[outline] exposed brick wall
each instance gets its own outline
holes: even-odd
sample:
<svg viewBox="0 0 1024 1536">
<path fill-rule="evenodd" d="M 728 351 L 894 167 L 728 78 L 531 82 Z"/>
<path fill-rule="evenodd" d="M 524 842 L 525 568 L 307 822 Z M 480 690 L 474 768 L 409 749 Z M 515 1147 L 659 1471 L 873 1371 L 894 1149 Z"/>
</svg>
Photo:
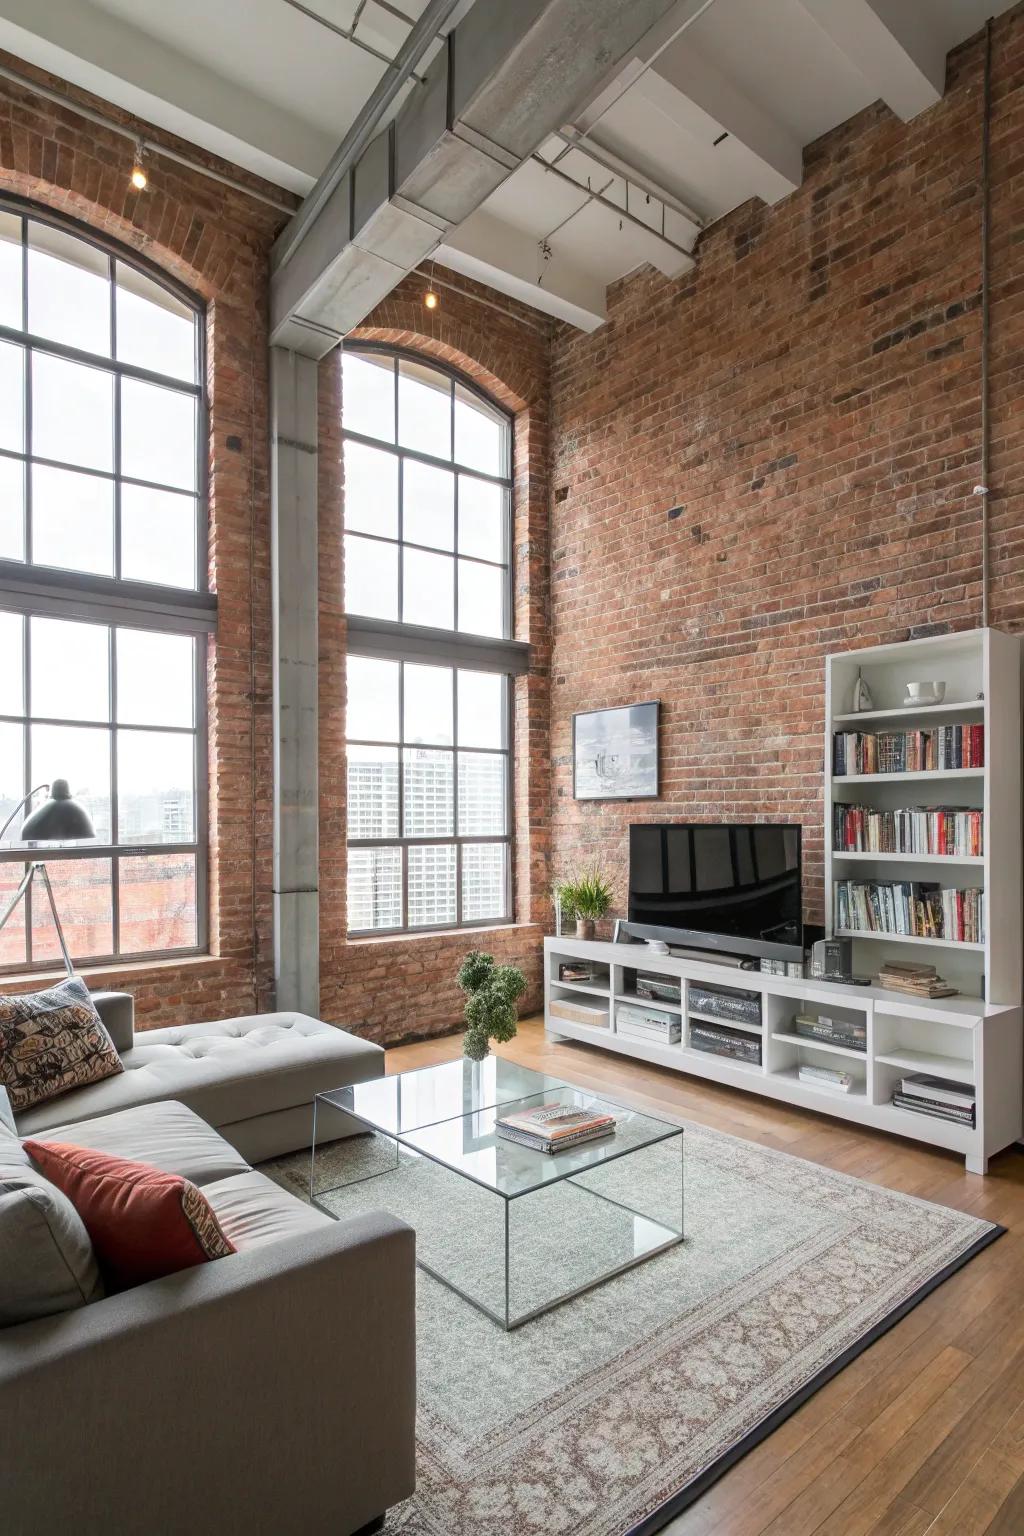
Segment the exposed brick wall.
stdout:
<svg viewBox="0 0 1024 1536">
<path fill-rule="evenodd" d="M 980 415 L 979 149 L 983 45 L 977 37 L 950 58 L 947 96 L 908 125 L 877 104 L 809 148 L 802 188 L 773 209 L 747 204 L 703 236 L 696 270 L 673 282 L 645 269 L 611 291 L 609 323 L 588 337 L 559 326 L 552 349 L 552 487 L 568 487 L 567 499 L 552 504 L 552 865 L 557 874 L 593 856 L 614 876 L 619 905 L 625 898 L 627 824 L 646 819 L 787 817 L 805 825 L 810 914 L 821 914 L 824 653 L 903 638 L 922 626 L 973 627 L 981 609 L 978 480 Z M 1024 621 L 1024 407 L 1024 8 L 998 22 L 994 39 L 991 623 L 1019 629 Z M 662 699 L 662 798 L 637 805 L 574 803 L 570 763 L 572 711 L 653 698 Z"/>
<path fill-rule="evenodd" d="M 266 294 L 268 249 L 284 217 L 274 209 L 177 164 L 153 157 L 148 188 L 140 194 L 131 189 L 132 142 L 13 83 L 0 79 L 0 188 L 69 214 L 142 253 L 185 284 L 207 304 L 211 583 L 218 592 L 218 629 L 209 660 L 211 959 L 104 969 L 95 979 L 132 989 L 141 1026 L 255 1011 L 272 998 L 271 873 L 271 688 Z M 123 121 L 129 116 L 18 60 L 0 55 L 19 71 Z M 146 135 L 260 189 L 257 179 L 147 125 Z"/>
</svg>

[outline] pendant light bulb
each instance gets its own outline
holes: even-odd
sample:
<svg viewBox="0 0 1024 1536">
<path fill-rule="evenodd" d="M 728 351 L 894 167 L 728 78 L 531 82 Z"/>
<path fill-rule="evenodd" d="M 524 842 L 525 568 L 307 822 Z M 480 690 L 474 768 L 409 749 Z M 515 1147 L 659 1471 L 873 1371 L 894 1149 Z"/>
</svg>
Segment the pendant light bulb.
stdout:
<svg viewBox="0 0 1024 1536">
<path fill-rule="evenodd" d="M 141 140 L 136 146 L 130 180 L 132 185 L 136 190 L 141 191 L 147 186 L 148 177 L 143 163 L 144 149 Z"/>
<path fill-rule="evenodd" d="M 427 309 L 432 311 L 438 309 L 440 301 L 438 295 L 432 288 L 428 288 L 424 296 L 424 304 Z"/>
</svg>

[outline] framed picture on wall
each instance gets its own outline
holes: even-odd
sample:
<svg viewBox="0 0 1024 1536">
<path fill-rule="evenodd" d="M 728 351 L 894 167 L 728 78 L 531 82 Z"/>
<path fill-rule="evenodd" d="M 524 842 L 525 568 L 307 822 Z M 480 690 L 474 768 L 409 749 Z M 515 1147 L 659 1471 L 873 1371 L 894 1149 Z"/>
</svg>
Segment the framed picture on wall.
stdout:
<svg viewBox="0 0 1024 1536">
<path fill-rule="evenodd" d="M 578 800 L 631 800 L 657 797 L 659 792 L 658 773 L 658 735 L 660 700 L 573 714 L 573 757 L 574 797 Z"/>
</svg>

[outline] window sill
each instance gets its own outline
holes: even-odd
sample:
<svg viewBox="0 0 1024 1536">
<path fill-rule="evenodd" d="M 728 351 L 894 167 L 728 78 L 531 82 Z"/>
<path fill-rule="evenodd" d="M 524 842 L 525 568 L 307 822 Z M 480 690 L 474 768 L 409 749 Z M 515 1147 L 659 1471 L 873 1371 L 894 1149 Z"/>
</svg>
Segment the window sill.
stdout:
<svg viewBox="0 0 1024 1536">
<path fill-rule="evenodd" d="M 345 941 L 350 948 L 366 946 L 371 947 L 393 944 L 403 944 L 457 940 L 466 942 L 469 947 L 477 947 L 472 941 L 486 938 L 490 935 L 514 932 L 542 932 L 542 925 L 538 923 L 522 922 L 506 922 L 487 927 L 470 927 L 408 931 L 378 935 L 360 935 L 348 937 Z"/>
<path fill-rule="evenodd" d="M 136 981 L 151 976 L 155 977 L 181 972 L 195 977 L 216 970 L 228 963 L 222 958 L 209 955 L 184 955 L 176 958 L 139 960 L 134 962 L 118 961 L 105 964 L 87 965 L 76 972 L 93 990 L 115 988 L 117 984 Z M 56 965 L 51 969 L 12 973 L 0 975 L 0 994 L 41 989 L 63 980 L 66 974 L 62 966 Z"/>
</svg>

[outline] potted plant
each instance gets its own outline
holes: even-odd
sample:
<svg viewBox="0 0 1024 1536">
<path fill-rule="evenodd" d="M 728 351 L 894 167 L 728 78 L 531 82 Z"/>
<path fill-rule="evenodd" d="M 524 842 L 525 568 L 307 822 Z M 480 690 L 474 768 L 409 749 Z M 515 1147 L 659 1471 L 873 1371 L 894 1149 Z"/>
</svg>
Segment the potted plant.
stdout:
<svg viewBox="0 0 1024 1536">
<path fill-rule="evenodd" d="M 595 867 L 580 874 L 557 887 L 564 916 L 575 916 L 577 937 L 587 940 L 593 940 L 595 933 L 595 923 L 606 915 L 612 905 L 612 890 L 610 884 Z"/>
<path fill-rule="evenodd" d="M 509 965 L 496 965 L 491 955 L 472 950 L 466 957 L 457 975 L 458 986 L 469 995 L 464 1012 L 467 1027 L 463 1042 L 465 1055 L 475 1061 L 483 1060 L 489 1052 L 491 1039 L 506 1043 L 516 1035 L 518 1018 L 517 1001 L 526 989 L 526 980 L 520 968 Z"/>
</svg>

